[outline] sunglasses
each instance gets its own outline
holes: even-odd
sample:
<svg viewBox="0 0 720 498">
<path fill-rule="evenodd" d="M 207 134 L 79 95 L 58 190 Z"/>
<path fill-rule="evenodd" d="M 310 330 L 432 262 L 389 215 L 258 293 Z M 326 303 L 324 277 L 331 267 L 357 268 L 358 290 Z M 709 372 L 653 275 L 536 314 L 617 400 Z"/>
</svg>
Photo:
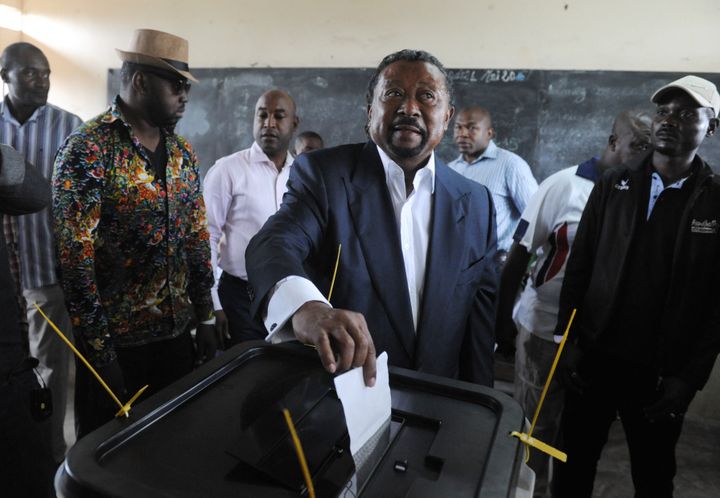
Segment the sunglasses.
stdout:
<svg viewBox="0 0 720 498">
<path fill-rule="evenodd" d="M 174 93 L 178 94 L 184 91 L 188 94 L 190 92 L 192 85 L 190 81 L 183 77 L 179 77 L 170 73 L 159 70 L 155 70 L 150 68 L 143 68 L 143 72 L 151 74 L 158 77 L 171 83 Z"/>
</svg>

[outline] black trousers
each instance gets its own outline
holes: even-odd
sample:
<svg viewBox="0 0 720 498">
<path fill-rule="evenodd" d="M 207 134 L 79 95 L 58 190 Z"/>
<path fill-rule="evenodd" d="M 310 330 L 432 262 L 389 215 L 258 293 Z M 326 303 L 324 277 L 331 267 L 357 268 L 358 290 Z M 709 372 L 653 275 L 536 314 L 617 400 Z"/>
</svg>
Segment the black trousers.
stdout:
<svg viewBox="0 0 720 498">
<path fill-rule="evenodd" d="M 228 347 L 248 340 L 263 340 L 267 335 L 267 331 L 261 320 L 251 317 L 250 308 L 251 301 L 248 291 L 248 282 L 224 272 L 221 276 L 218 288 L 218 295 L 222 306 L 228 320 L 230 339 Z"/>
<path fill-rule="evenodd" d="M 33 370 L 26 370 L 10 375 L 7 367 L 13 367 L 4 360 L 16 360 L 10 355 L 5 355 L 0 351 L 0 411 L 0 495 L 9 498 L 40 497 L 55 497 L 53 479 L 57 465 L 53 460 L 51 448 L 50 420 L 37 421 L 33 418 L 31 410 L 31 391 L 40 387 Z"/>
<path fill-rule="evenodd" d="M 178 337 L 130 348 L 116 348 L 118 359 L 122 371 L 128 398 L 145 385 L 149 386 L 137 403 L 172 383 L 193 370 L 195 358 L 195 349 L 189 330 Z M 75 413 L 76 427 L 79 439 L 112 419 L 119 409 L 107 393 L 81 362 L 76 362 L 76 382 Z M 128 401 L 121 398 L 122 403 Z"/>
<path fill-rule="evenodd" d="M 652 497 L 656 498 L 673 497 L 673 481 L 676 471 L 675 447 L 681 432 L 683 418 L 662 420 L 651 422 L 645 417 L 642 409 L 658 399 L 657 377 L 611 359 L 595 357 L 582 364 L 579 372 L 591 385 L 580 395 L 567 391 L 561 425 L 561 438 L 563 447 L 568 457 L 567 463 L 557 463 L 553 486 L 553 497 L 558 498 L 570 497 L 574 498 L 591 497 L 598 461 L 607 439 L 611 424 L 619 417 L 623 425 L 630 453 L 631 469 L 636 498 Z"/>
</svg>

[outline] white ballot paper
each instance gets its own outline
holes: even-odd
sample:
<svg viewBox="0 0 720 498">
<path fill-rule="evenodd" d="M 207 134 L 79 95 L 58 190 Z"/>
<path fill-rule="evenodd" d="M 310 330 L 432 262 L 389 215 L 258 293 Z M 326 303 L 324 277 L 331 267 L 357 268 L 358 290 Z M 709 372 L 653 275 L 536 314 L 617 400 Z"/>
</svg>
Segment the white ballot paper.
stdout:
<svg viewBox="0 0 720 498">
<path fill-rule="evenodd" d="M 334 381 L 337 394 L 342 404 L 350 439 L 350 449 L 357 465 L 358 461 L 356 455 L 373 449 L 366 447 L 367 443 L 377 441 L 381 435 L 389 426 L 391 414 L 391 398 L 387 360 L 387 353 L 383 352 L 377 359 L 377 368 L 376 383 L 372 388 L 365 386 L 362 367 L 355 368 L 341 375 L 335 377 Z"/>
</svg>

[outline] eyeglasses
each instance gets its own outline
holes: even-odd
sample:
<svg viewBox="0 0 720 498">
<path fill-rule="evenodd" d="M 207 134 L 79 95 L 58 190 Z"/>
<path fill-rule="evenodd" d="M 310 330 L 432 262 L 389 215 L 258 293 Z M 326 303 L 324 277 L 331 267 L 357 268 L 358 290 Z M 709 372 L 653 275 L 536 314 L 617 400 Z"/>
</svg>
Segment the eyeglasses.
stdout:
<svg viewBox="0 0 720 498">
<path fill-rule="evenodd" d="M 171 83 L 174 93 L 178 94 L 182 92 L 189 93 L 191 89 L 192 85 L 190 81 L 183 77 L 179 77 L 164 71 L 147 68 L 143 68 L 142 71 L 146 73 L 152 74 L 158 77 Z"/>
</svg>

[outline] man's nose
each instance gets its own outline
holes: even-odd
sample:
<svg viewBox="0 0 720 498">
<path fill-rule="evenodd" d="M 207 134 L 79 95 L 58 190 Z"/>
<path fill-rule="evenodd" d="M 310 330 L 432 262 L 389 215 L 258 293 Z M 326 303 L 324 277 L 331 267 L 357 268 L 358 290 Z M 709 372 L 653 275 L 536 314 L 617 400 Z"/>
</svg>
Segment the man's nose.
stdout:
<svg viewBox="0 0 720 498">
<path fill-rule="evenodd" d="M 670 112 L 661 117 L 660 124 L 661 122 L 661 126 L 672 126 L 674 127 L 678 125 L 679 117 L 678 113 Z"/>
<path fill-rule="evenodd" d="M 265 128 L 275 128 L 277 123 L 276 122 L 275 118 L 271 115 L 270 115 L 264 120 L 263 125 Z"/>
<path fill-rule="evenodd" d="M 420 114 L 418 102 L 416 98 L 408 95 L 404 99 L 401 105 L 398 109 L 398 113 L 403 114 L 409 116 L 419 116 Z"/>
</svg>

